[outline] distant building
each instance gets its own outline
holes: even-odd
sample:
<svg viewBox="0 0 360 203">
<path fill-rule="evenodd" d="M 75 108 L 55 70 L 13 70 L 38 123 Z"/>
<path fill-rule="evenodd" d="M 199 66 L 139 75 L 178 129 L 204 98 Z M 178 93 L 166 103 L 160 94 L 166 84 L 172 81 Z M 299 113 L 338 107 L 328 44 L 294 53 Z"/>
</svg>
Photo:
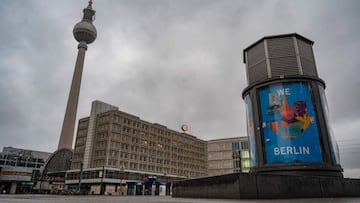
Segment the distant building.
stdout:
<svg viewBox="0 0 360 203">
<path fill-rule="evenodd" d="M 222 175 L 237 172 L 249 172 L 250 168 L 251 159 L 250 158 L 248 137 L 233 137 L 235 138 L 230 138 L 211 140 L 207 142 L 208 167 L 208 176 Z"/>
<path fill-rule="evenodd" d="M 162 125 L 145 121 L 136 116 L 120 111 L 114 106 L 98 101 L 94 101 L 92 105 L 90 116 L 79 120 L 74 152 L 71 165 L 71 170 L 67 172 L 66 179 L 66 183 L 71 191 L 80 188 L 88 193 L 98 194 L 111 193 L 117 193 L 131 195 L 170 195 L 172 181 L 180 179 L 202 177 L 207 175 L 207 155 L 206 142 L 191 135 L 174 131 Z"/>
<path fill-rule="evenodd" d="M 51 154 L 52 153 L 36 151 L 26 149 L 22 149 L 10 147 L 4 147 L 2 153 L 0 153 L 0 192 L 13 194 L 18 193 L 30 193 L 32 189 L 35 185 L 36 181 L 35 177 L 39 174 L 41 169 L 43 168 L 46 161 Z"/>
</svg>

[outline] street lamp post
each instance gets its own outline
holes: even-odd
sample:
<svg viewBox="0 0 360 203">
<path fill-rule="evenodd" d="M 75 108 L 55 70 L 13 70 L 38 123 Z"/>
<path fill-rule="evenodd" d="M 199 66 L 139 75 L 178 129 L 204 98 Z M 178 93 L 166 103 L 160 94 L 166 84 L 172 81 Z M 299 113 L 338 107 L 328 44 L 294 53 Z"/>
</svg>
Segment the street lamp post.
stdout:
<svg viewBox="0 0 360 203">
<path fill-rule="evenodd" d="M 44 179 L 44 175 L 42 172 L 41 177 L 40 185 L 39 189 L 39 193 L 42 194 L 42 187 Z"/>
<path fill-rule="evenodd" d="M 101 179 L 100 186 L 100 195 L 103 195 L 104 193 L 103 188 L 103 184 L 104 170 L 104 166 L 102 166 L 102 170 L 100 174 Z"/>
<path fill-rule="evenodd" d="M 124 164 L 122 164 L 120 168 L 120 173 L 121 171 L 120 176 L 120 188 L 119 186 L 120 190 L 119 195 L 121 193 L 122 196 L 123 194 L 123 192 L 122 181 L 125 168 Z"/>
<path fill-rule="evenodd" d="M 78 190 L 81 194 L 81 184 L 83 172 L 83 163 L 80 163 L 80 167 L 79 182 Z"/>
<path fill-rule="evenodd" d="M 36 180 L 35 181 L 36 175 L 36 170 L 33 169 L 31 178 L 32 184 L 31 189 L 31 193 L 33 193 L 33 191 Z M 2 187 L 0 187 L 0 194 L 2 191 Z M 1 169 L 0 167 L 0 171 L 1 173 Z"/>
</svg>

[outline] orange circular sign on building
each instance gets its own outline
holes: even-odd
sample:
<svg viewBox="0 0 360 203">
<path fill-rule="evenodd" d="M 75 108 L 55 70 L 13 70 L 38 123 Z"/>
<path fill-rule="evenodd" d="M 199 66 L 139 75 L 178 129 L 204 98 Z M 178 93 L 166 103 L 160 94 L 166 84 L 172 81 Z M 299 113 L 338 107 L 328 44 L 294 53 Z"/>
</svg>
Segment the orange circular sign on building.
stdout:
<svg viewBox="0 0 360 203">
<path fill-rule="evenodd" d="M 180 126 L 182 127 L 181 128 L 183 132 L 185 132 L 189 130 L 189 129 L 188 125 L 184 124 Z"/>
</svg>

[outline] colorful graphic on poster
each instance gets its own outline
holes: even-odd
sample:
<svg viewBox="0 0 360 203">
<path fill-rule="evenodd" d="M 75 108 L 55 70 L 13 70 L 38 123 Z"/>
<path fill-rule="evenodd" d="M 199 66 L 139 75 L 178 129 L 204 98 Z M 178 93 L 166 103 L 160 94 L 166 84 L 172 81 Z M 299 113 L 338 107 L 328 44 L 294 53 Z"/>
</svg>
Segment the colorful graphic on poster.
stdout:
<svg viewBox="0 0 360 203">
<path fill-rule="evenodd" d="M 265 150 L 266 163 L 270 164 L 277 163 L 313 162 L 322 162 L 322 155 L 315 113 L 310 93 L 309 85 L 304 82 L 297 82 L 295 83 L 282 83 L 262 88 L 259 92 L 261 112 L 263 135 Z"/>
</svg>

